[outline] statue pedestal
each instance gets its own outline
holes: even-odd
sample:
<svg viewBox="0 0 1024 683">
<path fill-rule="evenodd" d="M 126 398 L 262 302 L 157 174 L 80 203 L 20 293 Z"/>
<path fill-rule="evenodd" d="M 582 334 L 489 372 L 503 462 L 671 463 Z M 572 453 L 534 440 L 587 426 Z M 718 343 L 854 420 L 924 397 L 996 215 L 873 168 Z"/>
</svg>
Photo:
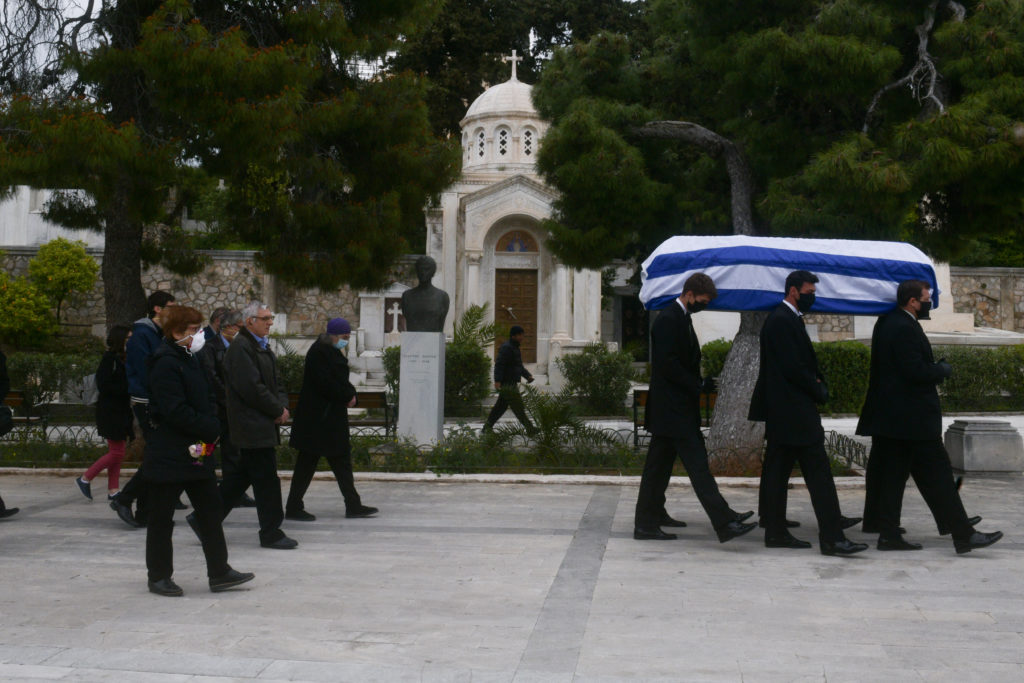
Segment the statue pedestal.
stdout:
<svg viewBox="0 0 1024 683">
<path fill-rule="evenodd" d="M 398 436 L 409 440 L 417 446 L 434 444 L 441 440 L 443 433 L 444 386 L 445 366 L 445 335 L 441 332 L 403 332 L 401 336 L 401 346 Z"/>
</svg>

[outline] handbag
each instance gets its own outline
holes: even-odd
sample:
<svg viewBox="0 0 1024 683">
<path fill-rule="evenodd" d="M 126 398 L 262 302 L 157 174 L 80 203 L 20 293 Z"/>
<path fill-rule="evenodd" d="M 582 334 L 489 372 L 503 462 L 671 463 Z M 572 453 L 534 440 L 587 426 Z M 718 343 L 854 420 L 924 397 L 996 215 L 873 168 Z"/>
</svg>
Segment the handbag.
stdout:
<svg viewBox="0 0 1024 683">
<path fill-rule="evenodd" d="M 9 406 L 0 406 L 0 436 L 4 436 L 12 430 L 14 426 L 13 416 L 13 412 Z"/>
</svg>

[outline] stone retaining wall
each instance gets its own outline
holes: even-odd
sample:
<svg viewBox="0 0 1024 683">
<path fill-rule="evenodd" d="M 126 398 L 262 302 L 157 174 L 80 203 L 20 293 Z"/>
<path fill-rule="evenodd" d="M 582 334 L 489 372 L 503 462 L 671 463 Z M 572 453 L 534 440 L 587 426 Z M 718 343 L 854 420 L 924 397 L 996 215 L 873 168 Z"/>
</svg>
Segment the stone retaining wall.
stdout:
<svg viewBox="0 0 1024 683">
<path fill-rule="evenodd" d="M 950 271 L 954 302 L 954 311 L 960 313 L 974 313 L 975 325 L 1013 331 L 1024 332 L 1024 268 L 969 268 L 951 267 Z"/>
</svg>

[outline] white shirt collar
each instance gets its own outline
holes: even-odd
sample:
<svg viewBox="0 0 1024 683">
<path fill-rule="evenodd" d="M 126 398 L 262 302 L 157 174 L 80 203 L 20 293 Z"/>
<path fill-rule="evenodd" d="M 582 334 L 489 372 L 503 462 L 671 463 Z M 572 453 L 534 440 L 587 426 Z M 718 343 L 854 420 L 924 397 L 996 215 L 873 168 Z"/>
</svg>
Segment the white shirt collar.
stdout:
<svg viewBox="0 0 1024 683">
<path fill-rule="evenodd" d="M 788 300 L 784 299 L 783 303 L 799 317 L 803 317 L 803 313 L 800 312 L 795 306 L 791 304 Z"/>
<path fill-rule="evenodd" d="M 678 298 L 674 300 L 680 307 L 683 310 L 684 314 L 689 314 L 689 313 L 686 308 L 682 301 Z"/>
<path fill-rule="evenodd" d="M 918 320 L 916 315 L 913 313 L 904 308 L 901 308 L 901 310 L 911 317 L 915 322 Z"/>
</svg>

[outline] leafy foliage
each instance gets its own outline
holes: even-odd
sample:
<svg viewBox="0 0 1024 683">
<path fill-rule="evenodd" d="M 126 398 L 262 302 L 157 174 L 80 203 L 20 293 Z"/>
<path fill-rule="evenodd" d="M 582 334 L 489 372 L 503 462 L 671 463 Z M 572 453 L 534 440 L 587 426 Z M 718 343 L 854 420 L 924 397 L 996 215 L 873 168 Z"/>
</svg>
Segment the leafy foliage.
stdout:
<svg viewBox="0 0 1024 683">
<path fill-rule="evenodd" d="M 297 393 L 301 392 L 304 373 L 305 359 L 303 355 L 294 352 L 290 353 L 284 353 L 277 356 L 277 368 L 279 376 L 285 388 L 288 393 Z"/>
<path fill-rule="evenodd" d="M 62 394 L 79 382 L 82 378 L 95 372 L 100 360 L 100 354 L 85 353 L 73 354 L 23 352 L 16 352 L 8 355 L 8 370 L 12 389 L 23 391 L 25 403 L 29 411 L 34 411 L 42 404 L 59 400 Z"/>
<path fill-rule="evenodd" d="M 603 343 L 588 344 L 579 354 L 564 355 L 556 360 L 556 364 L 565 376 L 566 382 L 563 392 L 567 396 L 573 396 L 580 400 L 582 410 L 588 415 L 620 415 L 624 413 L 626 399 L 629 392 L 631 380 L 635 378 L 635 373 L 632 367 L 633 358 L 631 353 L 623 351 L 611 351 Z"/>
<path fill-rule="evenodd" d="M 84 243 L 80 241 L 73 242 L 62 238 L 57 238 L 41 246 L 36 255 L 29 261 L 28 268 L 29 276 L 37 289 L 51 300 L 56 311 L 56 321 L 60 323 L 60 312 L 63 303 L 73 301 L 83 294 L 91 291 L 95 283 L 99 268 L 95 260 L 86 252 Z"/>
<path fill-rule="evenodd" d="M 50 312 L 50 303 L 46 296 L 41 293 L 32 282 L 23 277 L 12 278 L 5 272 L 0 272 L 0 310 L 3 314 L 0 318 L 0 342 L 24 347 L 42 343 L 56 332 L 55 320 Z"/>
<path fill-rule="evenodd" d="M 905 3 L 819 0 L 752 4 L 729 0 L 655 0 L 640 40 L 605 33 L 556 52 L 533 93 L 539 112 L 554 123 L 537 158 L 541 172 L 562 194 L 551 229 L 553 247 L 568 264 L 596 268 L 617 257 L 644 257 L 668 235 L 732 233 L 729 181 L 722 161 L 682 141 L 640 138 L 636 129 L 650 120 L 694 122 L 738 144 L 753 174 L 755 225 L 762 234 L 909 240 L 946 259 L 969 247 L 971 237 L 1020 231 L 1024 213 L 1024 1 L 969 3 L 962 21 L 941 2 L 925 47 L 938 69 L 941 88 L 936 99 L 927 95 L 928 78 L 920 76 L 903 86 L 883 89 L 906 75 L 918 60 L 918 31 L 932 11 L 922 3 Z"/>
<path fill-rule="evenodd" d="M 815 343 L 815 349 L 818 360 L 819 369 L 826 379 L 829 387 L 829 400 L 820 410 L 824 413 L 859 413 L 866 396 L 870 372 L 870 349 L 867 345 L 854 341 Z"/>
<path fill-rule="evenodd" d="M 489 301 L 481 305 L 473 304 L 466 309 L 456 324 L 453 333 L 452 343 L 460 345 L 464 344 L 477 346 L 483 349 L 490 347 L 493 343 L 496 336 L 500 330 L 500 326 L 494 322 L 486 323 L 489 309 Z"/>
<path fill-rule="evenodd" d="M 719 377 L 725 364 L 726 358 L 732 346 L 732 342 L 725 339 L 718 339 L 706 343 L 701 348 L 702 355 L 701 368 L 702 377 L 715 378 Z"/>
<path fill-rule="evenodd" d="M 984 348 L 957 346 L 936 346 L 933 350 L 936 358 L 945 358 L 953 368 L 953 374 L 939 386 L 944 410 L 966 411 L 1018 409 L 1024 400 L 1024 345 L 1010 347 Z"/>
</svg>

